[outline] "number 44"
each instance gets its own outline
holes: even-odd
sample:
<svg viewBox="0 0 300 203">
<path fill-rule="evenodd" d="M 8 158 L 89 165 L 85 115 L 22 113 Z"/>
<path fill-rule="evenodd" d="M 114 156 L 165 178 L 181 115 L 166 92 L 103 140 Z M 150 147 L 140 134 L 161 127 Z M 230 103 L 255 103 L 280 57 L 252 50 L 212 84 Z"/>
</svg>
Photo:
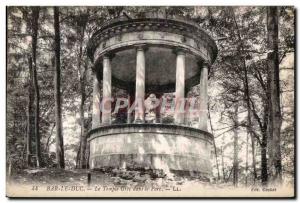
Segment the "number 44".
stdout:
<svg viewBox="0 0 300 203">
<path fill-rule="evenodd" d="M 38 189 L 38 186 L 32 186 L 32 190 L 35 191 L 39 190 Z"/>
</svg>

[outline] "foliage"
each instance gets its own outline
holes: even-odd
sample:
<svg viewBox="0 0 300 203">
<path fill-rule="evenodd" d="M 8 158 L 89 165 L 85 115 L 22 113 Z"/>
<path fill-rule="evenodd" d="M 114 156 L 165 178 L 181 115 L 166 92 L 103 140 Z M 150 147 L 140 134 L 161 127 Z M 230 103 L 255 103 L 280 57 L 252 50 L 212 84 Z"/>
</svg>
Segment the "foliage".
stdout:
<svg viewBox="0 0 300 203">
<path fill-rule="evenodd" d="M 61 48 L 61 83 L 64 141 L 66 154 L 65 158 L 67 167 L 74 168 L 76 164 L 76 157 L 80 148 L 81 136 L 80 102 L 83 102 L 85 133 L 89 130 L 91 121 L 92 81 L 92 63 L 88 58 L 86 49 L 87 43 L 92 35 L 101 25 L 105 20 L 115 18 L 122 15 L 135 16 L 141 16 L 146 12 L 158 12 L 164 15 L 180 15 L 196 22 L 211 35 L 215 38 L 219 51 L 217 59 L 210 69 L 210 78 L 209 101 L 212 123 L 211 130 L 215 137 L 216 143 L 216 152 L 222 182 L 232 181 L 231 173 L 233 157 L 233 131 L 238 129 L 239 149 L 239 181 L 243 184 L 253 176 L 251 153 L 255 151 L 256 167 L 261 168 L 261 156 L 260 151 L 264 128 L 267 123 L 267 80 L 268 76 L 266 59 L 268 54 L 266 26 L 266 7 L 261 7 L 60 7 Z M 15 168 L 26 168 L 25 159 L 26 145 L 27 113 L 29 74 L 29 64 L 28 57 L 31 51 L 30 22 L 31 11 L 29 7 L 8 7 L 7 12 L 8 19 L 7 26 L 7 148 L 7 163 L 12 163 Z M 54 90 L 54 48 L 53 7 L 41 7 L 38 31 L 37 64 L 38 83 L 40 84 L 40 126 L 42 159 L 48 167 L 56 166 L 53 159 L 55 139 Z M 279 54 L 280 64 L 281 106 L 283 118 L 283 123 L 281 131 L 282 147 L 283 173 L 294 175 L 294 49 L 295 45 L 294 20 L 294 7 L 279 7 L 280 14 L 279 29 Z M 245 93 L 246 77 L 248 81 L 248 97 L 250 102 L 251 126 L 247 117 L 247 105 Z M 239 107 L 237 119 L 239 126 L 234 126 L 234 108 L 237 103 Z M 255 137 L 255 150 L 250 144 L 249 127 Z M 197 95 L 197 86 L 190 93 L 192 97 Z M 32 152 L 36 146 L 32 135 Z"/>
</svg>

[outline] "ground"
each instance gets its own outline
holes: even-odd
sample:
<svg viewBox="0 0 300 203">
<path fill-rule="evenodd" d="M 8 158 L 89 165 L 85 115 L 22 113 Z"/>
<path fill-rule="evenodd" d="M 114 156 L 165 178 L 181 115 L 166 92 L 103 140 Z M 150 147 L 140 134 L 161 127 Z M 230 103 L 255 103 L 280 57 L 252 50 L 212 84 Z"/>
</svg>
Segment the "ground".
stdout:
<svg viewBox="0 0 300 203">
<path fill-rule="evenodd" d="M 232 182 L 216 182 L 200 176 L 180 176 L 170 173 L 165 175 L 162 171 L 144 170 L 122 170 L 114 169 L 88 170 L 78 169 L 74 170 L 54 169 L 23 169 L 25 170 L 14 171 L 8 179 L 7 190 L 7 196 L 12 197 L 124 197 L 131 197 L 135 196 L 156 197 L 168 196 L 177 197 L 187 196 L 194 197 L 267 197 L 273 196 L 276 197 L 294 197 L 294 190 L 292 184 L 284 185 L 280 187 L 274 186 L 261 187 L 259 183 L 256 185 L 249 185 L 246 187 L 241 184 L 237 187 L 233 186 Z M 88 181 L 88 174 L 90 174 L 91 179 Z"/>
<path fill-rule="evenodd" d="M 178 185 L 183 185 L 189 183 L 196 183 L 206 185 L 211 185 L 208 178 L 203 177 L 199 176 L 191 177 L 181 177 L 171 174 L 166 175 L 162 171 L 144 170 L 140 171 L 132 170 L 104 169 L 98 170 L 92 170 L 78 169 L 74 170 L 54 169 L 23 169 L 25 170 L 20 170 L 12 174 L 12 176 L 8 179 L 12 182 L 20 184 L 29 184 L 31 185 L 35 183 L 48 185 L 55 184 L 62 184 L 67 185 L 71 184 L 84 185 L 88 185 L 88 173 L 92 174 L 91 175 L 90 185 L 124 186 L 135 186 L 139 185 L 148 186 L 159 186 L 165 188 L 167 188 Z"/>
</svg>

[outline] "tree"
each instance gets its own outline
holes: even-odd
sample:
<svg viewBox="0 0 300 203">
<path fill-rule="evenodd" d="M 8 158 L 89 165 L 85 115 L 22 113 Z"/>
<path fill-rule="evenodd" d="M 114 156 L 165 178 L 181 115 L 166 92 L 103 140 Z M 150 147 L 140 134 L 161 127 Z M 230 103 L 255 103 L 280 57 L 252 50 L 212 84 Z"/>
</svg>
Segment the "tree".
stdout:
<svg viewBox="0 0 300 203">
<path fill-rule="evenodd" d="M 33 121 L 34 115 L 33 108 L 34 100 L 33 81 L 32 59 L 31 57 L 28 57 L 29 68 L 29 72 L 28 91 L 28 100 L 27 119 L 27 128 L 26 147 L 26 160 L 27 166 L 30 166 L 31 164 L 32 147 L 32 143 L 33 125 Z"/>
<path fill-rule="evenodd" d="M 247 134 L 250 134 L 251 139 L 252 155 L 252 159 L 253 177 L 254 183 L 257 177 L 256 166 L 255 149 L 255 138 L 252 131 L 251 111 L 250 100 L 250 95 L 248 77 L 248 68 L 246 64 L 245 53 L 244 46 L 244 42 L 241 35 L 238 23 L 237 23 L 234 11 L 233 12 L 233 18 L 234 22 L 237 32 L 238 40 L 240 44 L 238 47 L 239 59 L 240 57 L 243 73 L 244 73 L 243 77 L 244 95 L 244 99 L 246 103 L 247 109 Z"/>
<path fill-rule="evenodd" d="M 294 105 L 293 101 L 294 89 L 293 65 L 285 63 L 294 55 L 294 11 L 292 7 L 279 7 L 275 16 L 275 8 L 259 7 L 111 7 L 61 7 L 53 16 L 53 7 L 8 7 L 7 12 L 8 19 L 7 40 L 7 144 L 10 166 L 22 168 L 32 162 L 36 153 L 39 166 L 42 161 L 48 168 L 54 165 L 48 158 L 55 160 L 52 145 L 56 143 L 61 150 L 57 154 L 63 160 L 66 168 L 74 168 L 74 158 L 78 168 L 85 168 L 88 150 L 86 135 L 90 128 L 91 102 L 91 63 L 87 56 L 87 43 L 94 32 L 100 27 L 104 20 L 122 16 L 129 18 L 143 17 L 146 12 L 158 12 L 161 17 L 166 16 L 181 15 L 193 20 L 206 30 L 218 41 L 218 58 L 210 70 L 210 89 L 209 118 L 211 122 L 211 133 L 216 137 L 213 143 L 215 158 L 216 176 L 224 182 L 233 181 L 235 185 L 247 182 L 249 186 L 259 180 L 264 184 L 286 174 L 294 175 Z M 249 146 L 251 159 L 240 159 L 236 170 L 236 152 L 242 151 Z M 239 122 L 235 126 L 229 116 L 233 114 L 235 101 L 239 102 L 238 111 Z M 284 73 L 288 72 L 289 77 L 283 77 Z M 114 88 L 114 92 L 120 91 Z M 51 29 L 53 25 L 56 29 Z"/>
<path fill-rule="evenodd" d="M 56 155 L 57 163 L 58 168 L 63 168 L 65 167 L 64 158 L 64 150 L 63 137 L 61 115 L 61 104 L 60 83 L 60 34 L 59 9 L 58 7 L 54 7 L 54 22 L 55 36 L 54 41 L 55 39 L 55 69 L 54 84 L 55 92 L 54 90 L 55 102 L 55 111 L 56 131 Z"/>
<path fill-rule="evenodd" d="M 235 105 L 234 103 L 234 113 L 233 117 L 234 127 L 234 150 L 233 171 L 233 183 L 236 188 L 238 186 L 238 182 L 239 166 L 239 161 L 238 157 L 239 153 L 238 132 L 238 125 L 239 127 L 238 118 L 238 103 L 237 101 Z"/>
<path fill-rule="evenodd" d="M 84 113 L 85 112 L 84 107 L 87 98 L 86 91 L 86 80 L 87 68 L 88 68 L 86 64 L 82 65 L 83 51 L 83 45 L 86 27 L 88 22 L 89 14 L 89 9 L 86 9 L 88 10 L 77 17 L 77 24 L 79 32 L 78 31 L 79 48 L 79 52 L 77 62 L 78 62 L 78 66 L 80 86 L 81 99 L 80 106 L 80 118 L 81 128 L 80 145 L 79 168 L 85 168 L 86 160 L 85 161 L 86 142 L 87 144 L 86 135 L 86 127 Z"/>
<path fill-rule="evenodd" d="M 220 176 L 219 165 L 218 156 L 216 143 L 214 138 L 213 140 L 213 144 L 215 159 L 217 170 L 218 181 L 219 179 L 220 181 Z M 210 106 L 208 103 L 208 118 L 209 120 L 212 133 L 214 136 L 214 129 L 212 123 L 211 115 L 210 110 Z"/>
<path fill-rule="evenodd" d="M 37 167 L 41 167 L 41 163 L 40 134 L 40 106 L 40 94 L 38 81 L 37 74 L 37 59 L 36 61 L 37 49 L 38 29 L 38 23 L 40 8 L 38 7 L 32 7 L 32 53 L 33 73 L 34 88 L 35 96 L 35 126 L 34 124 L 36 143 L 36 151 Z"/>
<path fill-rule="evenodd" d="M 268 84 L 270 97 L 269 98 L 269 124 L 268 128 L 270 149 L 269 157 L 271 166 L 270 171 L 274 177 L 275 181 L 281 182 L 282 176 L 281 150 L 281 140 L 280 136 L 282 120 L 281 114 L 280 101 L 280 90 L 279 67 L 279 61 L 278 46 L 279 42 L 278 37 L 278 11 L 277 7 L 267 7 L 267 31 L 268 35 L 267 40 L 268 48 L 269 50 L 267 58 L 269 79 Z"/>
</svg>

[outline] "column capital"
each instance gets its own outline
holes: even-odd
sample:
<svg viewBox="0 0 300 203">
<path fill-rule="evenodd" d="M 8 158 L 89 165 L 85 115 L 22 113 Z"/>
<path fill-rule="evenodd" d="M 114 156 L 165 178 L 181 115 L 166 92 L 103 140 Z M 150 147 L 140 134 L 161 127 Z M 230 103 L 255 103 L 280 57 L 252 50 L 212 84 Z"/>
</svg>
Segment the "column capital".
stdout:
<svg viewBox="0 0 300 203">
<path fill-rule="evenodd" d="M 106 53 L 103 55 L 103 59 L 107 59 L 112 60 L 115 56 L 115 54 L 113 53 Z"/>
<path fill-rule="evenodd" d="M 187 49 L 179 47 L 177 47 L 173 49 L 173 53 L 177 55 L 187 55 L 185 54 L 189 51 Z"/>
<path fill-rule="evenodd" d="M 136 48 L 136 51 L 146 51 L 148 49 L 148 45 L 144 43 L 142 44 L 137 44 L 133 46 Z"/>
<path fill-rule="evenodd" d="M 198 62 L 197 63 L 199 67 L 205 67 L 203 66 L 207 67 L 210 67 L 211 65 L 211 63 L 207 60 L 201 59 L 203 58 L 198 58 Z"/>
<path fill-rule="evenodd" d="M 211 64 L 206 60 L 202 62 L 202 68 L 207 68 L 211 66 Z"/>
<path fill-rule="evenodd" d="M 199 59 L 197 63 L 199 68 L 202 69 L 204 68 L 209 69 L 211 65 L 211 63 L 209 61 L 201 59 Z"/>
</svg>

